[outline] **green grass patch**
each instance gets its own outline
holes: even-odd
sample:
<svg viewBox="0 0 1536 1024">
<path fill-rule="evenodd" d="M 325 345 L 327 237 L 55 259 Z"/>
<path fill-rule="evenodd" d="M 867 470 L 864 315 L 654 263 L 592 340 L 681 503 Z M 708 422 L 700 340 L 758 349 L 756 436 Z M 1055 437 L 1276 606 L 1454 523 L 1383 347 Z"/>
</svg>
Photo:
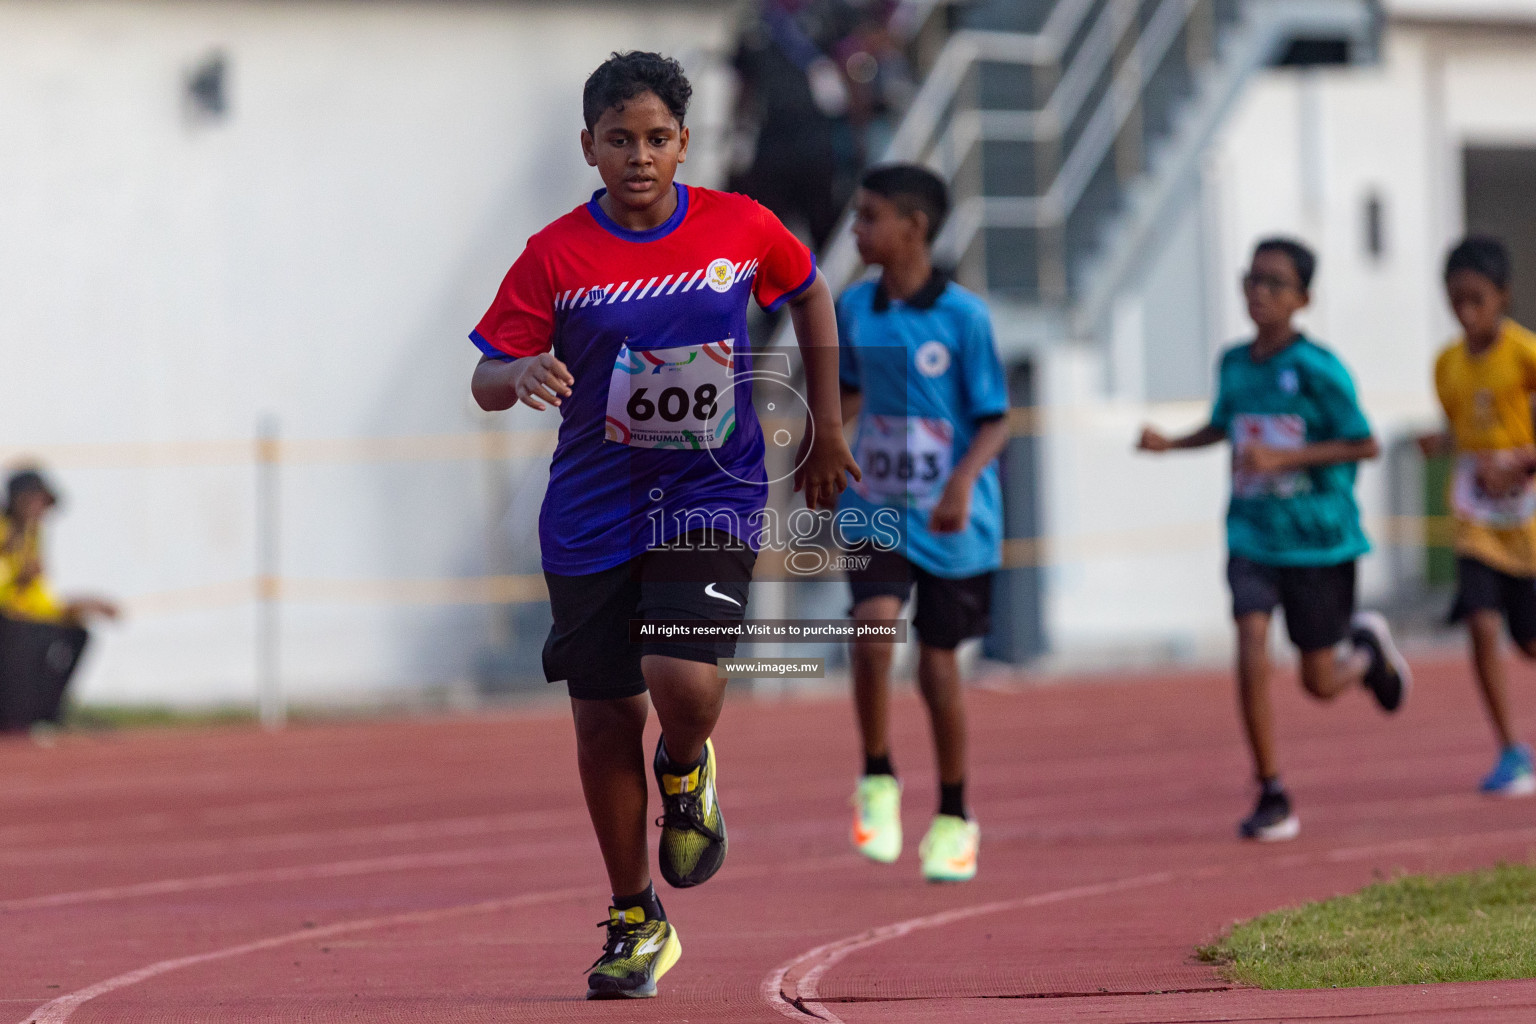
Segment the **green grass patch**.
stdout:
<svg viewBox="0 0 1536 1024">
<path fill-rule="evenodd" d="M 1357 893 L 1268 914 L 1238 925 L 1216 942 L 1197 951 L 1201 960 L 1221 965 L 1223 975 L 1234 981 L 1268 989 L 1348 987 L 1536 978 L 1536 866 L 1502 865 L 1486 870 L 1441 877 L 1406 876 L 1373 884 Z"/>
<path fill-rule="evenodd" d="M 234 706 L 186 710 L 150 705 L 119 706 L 95 704 L 67 705 L 63 718 L 67 730 L 89 731 L 222 725 L 249 724 L 256 722 L 256 714 L 251 709 Z"/>
</svg>

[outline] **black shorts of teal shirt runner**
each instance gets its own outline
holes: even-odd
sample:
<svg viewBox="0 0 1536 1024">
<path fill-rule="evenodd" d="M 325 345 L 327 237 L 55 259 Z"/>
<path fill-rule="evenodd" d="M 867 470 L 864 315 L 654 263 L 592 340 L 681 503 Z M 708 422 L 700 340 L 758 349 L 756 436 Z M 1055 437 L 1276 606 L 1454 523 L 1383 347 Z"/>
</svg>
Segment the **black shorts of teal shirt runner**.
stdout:
<svg viewBox="0 0 1536 1024">
<path fill-rule="evenodd" d="M 588 700 L 622 699 L 646 693 L 641 657 L 650 654 L 715 665 L 719 659 L 735 655 L 735 639 L 710 643 L 660 640 L 632 643 L 629 620 L 699 620 L 734 624 L 743 620 L 756 554 L 748 545 L 723 532 L 696 531 L 606 570 L 572 577 L 545 572 L 554 622 L 543 649 L 543 668 L 548 682 L 566 681 L 570 697 Z"/>
<path fill-rule="evenodd" d="M 1457 561 L 1457 593 L 1448 620 L 1453 625 L 1477 610 L 1503 613 L 1511 638 L 1524 649 L 1536 641 L 1536 579 L 1505 573 L 1473 558 L 1460 556 Z"/>
<path fill-rule="evenodd" d="M 848 550 L 855 557 L 866 555 L 871 560 L 860 569 L 850 568 L 848 572 L 853 607 L 874 597 L 891 596 L 905 603 L 915 586 L 917 593 L 912 626 L 923 645 L 943 650 L 953 650 L 964 640 L 985 635 L 990 630 L 990 611 L 993 576 L 990 572 L 964 578 L 945 578 L 926 571 L 897 552 L 865 545 Z"/>
<path fill-rule="evenodd" d="M 1258 612 L 1270 614 L 1277 606 L 1283 608 L 1288 635 L 1297 649 L 1307 652 L 1334 647 L 1350 634 L 1356 599 L 1356 562 L 1352 560 L 1326 566 L 1281 566 L 1262 563 L 1231 555 L 1227 568 L 1227 577 L 1232 594 L 1234 620 Z"/>
</svg>

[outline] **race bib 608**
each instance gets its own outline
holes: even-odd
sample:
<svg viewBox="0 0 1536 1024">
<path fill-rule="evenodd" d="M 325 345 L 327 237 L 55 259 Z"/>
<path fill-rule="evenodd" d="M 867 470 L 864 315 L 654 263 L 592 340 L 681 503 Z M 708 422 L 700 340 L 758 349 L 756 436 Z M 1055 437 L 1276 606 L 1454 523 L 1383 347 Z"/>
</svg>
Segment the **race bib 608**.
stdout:
<svg viewBox="0 0 1536 1024">
<path fill-rule="evenodd" d="M 605 437 L 607 441 L 643 448 L 710 449 L 725 444 L 735 429 L 733 338 L 721 342 L 664 349 L 635 350 L 622 346 L 612 370 L 606 408 Z"/>
</svg>

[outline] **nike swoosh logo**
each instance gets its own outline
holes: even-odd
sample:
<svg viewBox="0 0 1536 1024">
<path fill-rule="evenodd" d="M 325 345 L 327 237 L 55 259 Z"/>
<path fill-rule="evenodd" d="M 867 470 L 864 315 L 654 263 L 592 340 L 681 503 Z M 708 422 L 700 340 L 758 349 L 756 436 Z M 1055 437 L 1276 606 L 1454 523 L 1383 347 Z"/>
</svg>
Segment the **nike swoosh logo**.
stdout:
<svg viewBox="0 0 1536 1024">
<path fill-rule="evenodd" d="M 862 828 L 860 824 L 856 822 L 853 828 L 854 841 L 858 844 L 862 845 L 868 842 L 875 837 L 875 831 Z"/>
<path fill-rule="evenodd" d="M 710 583 L 704 588 L 704 592 L 708 596 L 728 602 L 738 607 L 741 607 L 740 602 L 730 596 L 720 592 L 715 589 L 715 583 Z"/>
</svg>

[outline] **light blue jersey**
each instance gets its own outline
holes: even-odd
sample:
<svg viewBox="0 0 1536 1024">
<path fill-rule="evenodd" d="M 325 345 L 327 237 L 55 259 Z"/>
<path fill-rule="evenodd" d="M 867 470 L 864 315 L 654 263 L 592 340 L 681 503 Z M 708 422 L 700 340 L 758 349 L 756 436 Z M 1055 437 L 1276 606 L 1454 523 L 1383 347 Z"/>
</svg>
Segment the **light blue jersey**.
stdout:
<svg viewBox="0 0 1536 1024">
<path fill-rule="evenodd" d="M 983 421 L 1007 414 L 1007 386 L 994 343 L 987 306 L 979 297 L 936 275 L 908 301 L 890 300 L 876 281 L 861 282 L 846 291 L 837 302 L 842 387 L 863 393 L 854 451 L 864 479 L 845 490 L 839 503 L 838 530 L 849 542 L 873 538 L 887 543 L 891 532 L 872 517 L 883 507 L 898 517 L 899 552 L 917 567 L 937 576 L 958 580 L 1000 568 L 1003 528 L 1000 484 L 995 461 L 982 472 L 973 489 L 968 526 L 955 534 L 934 534 L 928 530 L 928 513 L 938 501 L 951 472 L 970 447 Z"/>
</svg>

